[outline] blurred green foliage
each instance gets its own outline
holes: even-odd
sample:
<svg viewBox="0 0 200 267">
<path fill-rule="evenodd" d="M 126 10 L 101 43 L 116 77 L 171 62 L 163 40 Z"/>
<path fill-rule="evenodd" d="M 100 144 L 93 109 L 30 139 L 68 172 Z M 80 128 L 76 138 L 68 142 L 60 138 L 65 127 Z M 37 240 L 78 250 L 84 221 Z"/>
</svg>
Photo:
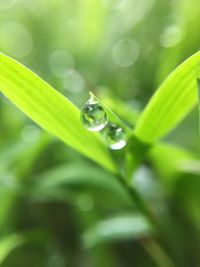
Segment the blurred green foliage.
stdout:
<svg viewBox="0 0 200 267">
<path fill-rule="evenodd" d="M 150 151 L 131 179 L 135 187 L 153 211 L 164 231 L 160 237 L 155 233 L 122 186 L 117 181 L 114 176 L 44 132 L 1 95 L 0 102 L 0 233 L 0 265 L 4 267 L 54 267 L 84 267 L 110 267 L 151 266 L 169 267 L 176 266 L 200 266 L 200 193 L 200 171 L 197 109 L 163 141 L 170 142 L 170 146 L 161 144 Z M 134 126 L 138 115 L 163 79 L 181 62 L 200 48 L 199 30 L 200 14 L 200 4 L 198 0 L 139 0 L 33 0 L 0 0 L 0 50 L 18 60 L 34 71 L 80 107 L 88 97 L 88 90 L 92 90 L 104 103 L 130 125 Z M 152 238 L 156 239 L 160 247 L 154 242 Z"/>
</svg>

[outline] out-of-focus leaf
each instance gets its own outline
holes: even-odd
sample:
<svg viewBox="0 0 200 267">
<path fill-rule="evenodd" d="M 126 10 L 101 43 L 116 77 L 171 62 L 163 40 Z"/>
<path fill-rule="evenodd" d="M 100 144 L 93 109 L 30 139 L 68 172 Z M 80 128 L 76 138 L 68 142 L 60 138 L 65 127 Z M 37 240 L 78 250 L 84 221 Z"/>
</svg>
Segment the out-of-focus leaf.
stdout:
<svg viewBox="0 0 200 267">
<path fill-rule="evenodd" d="M 34 243 L 38 245 L 42 244 L 41 245 L 43 246 L 50 242 L 48 241 L 50 240 L 47 232 L 44 231 L 39 229 L 35 229 L 31 230 L 18 233 L 14 233 L 5 235 L 0 238 L 0 264 L 7 258 L 12 251 L 20 246 L 22 246 L 26 244 L 27 243 L 33 244 Z"/>
<path fill-rule="evenodd" d="M 95 188 L 103 190 L 109 190 L 114 193 L 116 193 L 124 199 L 128 199 L 127 193 L 125 191 L 118 182 L 114 176 L 93 166 L 81 163 L 69 163 L 66 165 L 62 165 L 50 170 L 43 174 L 34 178 L 37 179 L 36 187 L 42 188 L 47 190 L 51 188 L 54 188 L 66 186 L 73 186 L 91 188 Z M 78 169 L 77 167 L 78 164 Z"/>
<path fill-rule="evenodd" d="M 10 234 L 12 235 L 8 235 L 0 239 L 0 264 L 4 261 L 9 254 L 16 248 L 25 242 L 25 240 L 23 236 L 19 234 Z"/>
<path fill-rule="evenodd" d="M 148 157 L 155 169 L 159 174 L 159 176 L 163 178 L 167 182 L 173 181 L 173 178 L 179 173 L 183 171 L 182 169 L 181 171 L 181 166 L 184 166 L 185 162 L 194 159 L 194 155 L 191 153 L 185 150 L 174 145 L 165 144 L 163 143 L 155 145 L 152 149 L 150 149 L 148 153 Z"/>
<path fill-rule="evenodd" d="M 196 84 L 196 80 L 200 74 L 200 52 L 197 52 L 183 63 L 169 75 L 152 98 L 147 106 L 141 115 L 139 119 L 135 130 L 135 134 L 142 140 L 148 143 L 151 143 L 155 141 L 165 135 L 177 125 L 191 110 L 194 106 L 197 100 Z"/>
<path fill-rule="evenodd" d="M 29 146 L 27 146 L 27 143 L 22 141 L 22 140 L 19 141 L 15 140 L 15 142 L 10 144 L 5 144 L 5 148 L 0 149 L 0 172 L 4 172 L 5 170 L 9 168 L 9 167 L 16 159 L 16 158 L 29 148 Z"/>
<path fill-rule="evenodd" d="M 188 173 L 193 174 L 200 175 L 200 160 L 196 160 L 188 159 L 183 161 L 179 164 L 178 168 L 180 172 Z"/>
<path fill-rule="evenodd" d="M 89 248 L 96 245 L 100 243 L 116 241 L 129 240 L 137 239 L 143 237 L 145 237 L 151 235 L 152 231 L 152 230 L 148 222 L 143 216 L 139 215 L 121 215 L 119 216 L 104 220 L 97 223 L 94 227 L 90 229 L 85 233 L 83 238 L 85 246 Z"/>
<path fill-rule="evenodd" d="M 76 10 L 78 11 L 76 13 L 80 12 L 78 17 L 80 21 L 81 27 L 79 27 L 78 38 L 78 44 L 76 44 L 80 46 L 80 49 L 87 53 L 90 52 L 90 54 L 93 50 L 93 49 L 100 45 L 104 36 L 104 26 L 105 28 L 104 19 L 106 14 L 106 10 L 103 7 L 102 3 L 98 1 L 88 0 L 87 0 L 83 2 L 80 2 L 80 8 Z M 98 26 L 101 25 L 101 27 Z"/>
<path fill-rule="evenodd" d="M 12 214 L 11 210 L 17 201 L 17 194 L 23 191 L 19 182 L 23 180 L 28 177 L 28 175 L 31 171 L 35 161 L 39 155 L 49 143 L 49 137 L 44 132 L 36 141 L 28 145 L 24 144 L 20 145 L 18 144 L 9 150 L 8 153 L 4 153 L 6 161 L 2 159 L 2 163 L 0 162 L 0 204 L 1 202 L 0 209 L 0 230 L 5 227 L 10 227 L 8 226 L 14 222 L 11 220 Z"/>
<path fill-rule="evenodd" d="M 198 97 L 198 103 L 199 117 L 199 136 L 200 134 L 200 79 L 197 79 L 197 83 Z"/>
<path fill-rule="evenodd" d="M 198 4 L 198 0 L 192 0 L 189 2 L 186 0 L 180 1 L 175 1 L 174 6 L 178 20 L 172 21 L 166 27 L 164 31 L 161 36 L 161 42 L 164 47 L 161 51 L 161 57 L 159 61 L 159 67 L 157 71 L 157 79 L 159 83 L 165 78 L 168 73 L 169 73 L 179 64 L 183 57 L 186 58 L 193 52 L 196 46 L 199 42 L 199 38 L 197 33 L 198 31 L 199 13 L 200 13 L 198 8 L 196 8 Z"/>
<path fill-rule="evenodd" d="M 16 61 L 0 53 L 0 89 L 3 94 L 35 122 L 43 128 L 60 139 L 64 142 L 103 166 L 110 171 L 115 172 L 116 168 L 110 156 L 107 148 L 105 147 L 98 134 L 92 133 L 86 130 L 81 123 L 80 118 L 80 110 L 62 95 L 55 90 L 35 74 Z"/>
</svg>

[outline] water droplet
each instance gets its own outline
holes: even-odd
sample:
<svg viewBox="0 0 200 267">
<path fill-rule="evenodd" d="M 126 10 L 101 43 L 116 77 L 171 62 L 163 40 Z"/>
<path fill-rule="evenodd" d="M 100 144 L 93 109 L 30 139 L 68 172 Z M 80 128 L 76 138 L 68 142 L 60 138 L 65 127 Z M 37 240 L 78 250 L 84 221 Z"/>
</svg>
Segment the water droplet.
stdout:
<svg viewBox="0 0 200 267">
<path fill-rule="evenodd" d="M 95 100 L 94 97 L 91 96 L 89 100 L 85 103 L 81 110 L 81 118 L 82 122 L 85 127 L 86 128 L 91 131 L 100 131 L 106 126 L 108 121 L 108 117 L 106 112 L 104 108 L 100 105 L 98 101 Z"/>
<path fill-rule="evenodd" d="M 109 123 L 105 129 L 104 128 L 103 134 L 108 144 L 111 149 L 116 150 L 121 149 L 126 146 L 126 134 L 124 130 L 120 127 L 114 124 L 110 123 L 110 125 Z"/>
</svg>

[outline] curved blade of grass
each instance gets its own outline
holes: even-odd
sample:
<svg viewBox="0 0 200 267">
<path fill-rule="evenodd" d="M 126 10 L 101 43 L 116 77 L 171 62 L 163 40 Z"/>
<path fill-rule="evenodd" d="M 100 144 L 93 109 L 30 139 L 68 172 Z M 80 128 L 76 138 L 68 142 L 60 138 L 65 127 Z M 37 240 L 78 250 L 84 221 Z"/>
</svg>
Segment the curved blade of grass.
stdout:
<svg viewBox="0 0 200 267">
<path fill-rule="evenodd" d="M 0 89 L 3 94 L 20 109 L 34 121 L 44 129 L 57 137 L 68 145 L 95 161 L 110 171 L 115 172 L 116 169 L 111 159 L 108 151 L 97 134 L 89 132 L 84 128 L 80 121 L 80 112 L 78 108 L 66 98 L 35 74 L 31 71 L 16 61 L 5 55 L 0 52 Z"/>
<path fill-rule="evenodd" d="M 142 140 L 146 142 L 151 143 L 162 137 L 175 127 L 191 110 L 194 106 L 197 101 L 196 79 L 200 76 L 200 52 L 198 52 L 190 57 L 171 73 L 168 77 L 159 88 L 141 115 L 136 126 L 135 130 L 135 134 Z"/>
<path fill-rule="evenodd" d="M 0 239 L 0 264 L 4 261 L 9 254 L 16 248 L 25 242 L 25 240 L 23 236 L 15 233 L 16 234 L 11 234 L 4 237 Z"/>
<path fill-rule="evenodd" d="M 17 233 L 11 233 L 4 235 L 3 234 L 0 238 L 0 266 L 2 266 L 2 265 L 9 255 L 16 249 L 27 244 L 32 244 L 34 243 L 38 245 L 46 246 L 49 241 L 49 239 L 48 234 L 44 231 L 39 230 L 41 229 L 32 229 L 34 230 L 30 230 Z"/>
<path fill-rule="evenodd" d="M 95 100 L 101 104 L 106 111 L 108 115 L 109 119 L 109 122 L 113 123 L 123 128 L 129 136 L 132 135 L 132 131 L 130 127 L 125 124 L 116 114 L 102 103 L 92 92 L 89 92 L 91 97 Z"/>
<path fill-rule="evenodd" d="M 47 191 L 51 188 L 55 189 L 57 187 L 68 187 L 72 186 L 80 188 L 96 188 L 100 190 L 107 191 L 105 190 L 112 192 L 112 194 L 117 194 L 118 198 L 126 200 L 128 203 L 129 199 L 127 193 L 117 180 L 115 176 L 111 174 L 106 173 L 105 171 L 90 164 L 88 166 L 85 162 L 84 164 L 80 162 L 78 164 L 79 168 L 76 167 L 78 163 L 70 163 L 53 168 L 42 174 L 34 178 L 36 182 L 35 186 L 41 188 L 47 189 Z"/>
<path fill-rule="evenodd" d="M 86 248 L 90 248 L 97 245 L 101 243 L 113 242 L 117 241 L 132 240 L 150 236 L 152 232 L 151 226 L 149 225 L 147 220 L 142 216 L 138 214 L 132 214 L 122 215 L 115 217 L 101 221 L 100 221 L 95 225 L 91 228 L 87 230 L 83 236 L 83 241 Z"/>
<path fill-rule="evenodd" d="M 180 175 L 180 172 L 183 172 L 182 167 L 186 165 L 187 162 L 191 162 L 195 160 L 195 159 L 194 155 L 190 152 L 176 146 L 170 144 L 162 143 L 158 143 L 150 149 L 147 155 L 148 158 L 154 168 L 159 175 L 159 178 L 163 180 L 168 183 L 173 182 L 175 182 Z M 164 162 L 165 164 L 162 163 Z"/>
<path fill-rule="evenodd" d="M 200 134 L 200 79 L 197 79 L 197 89 L 198 99 L 198 103 L 199 117 L 199 136 Z"/>
</svg>

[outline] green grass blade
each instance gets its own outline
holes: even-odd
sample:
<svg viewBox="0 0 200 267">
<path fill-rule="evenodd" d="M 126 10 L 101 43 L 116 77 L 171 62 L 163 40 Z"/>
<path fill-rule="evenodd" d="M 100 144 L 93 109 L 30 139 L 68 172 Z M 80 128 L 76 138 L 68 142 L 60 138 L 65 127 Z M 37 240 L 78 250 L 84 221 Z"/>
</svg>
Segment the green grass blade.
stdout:
<svg viewBox="0 0 200 267">
<path fill-rule="evenodd" d="M 138 121 L 137 125 L 135 129 L 135 134 L 143 141 L 151 143 L 155 141 L 165 135 L 177 125 L 191 110 L 194 106 L 197 100 L 196 80 L 200 75 L 200 52 L 198 52 L 190 57 L 171 73 L 168 77 L 159 88 L 141 115 Z"/>
<path fill-rule="evenodd" d="M 70 163 L 63 165 L 58 166 L 47 171 L 34 178 L 36 182 L 35 186 L 41 188 L 48 190 L 49 189 L 54 189 L 58 187 L 62 188 L 66 188 L 71 186 L 84 189 L 82 188 L 92 189 L 92 188 L 104 191 L 109 191 L 116 195 L 121 199 L 129 200 L 127 193 L 117 180 L 115 176 L 110 173 L 106 173 L 105 171 L 90 164 L 88 166 L 85 162 L 84 164 L 80 162 L 78 164 L 79 168 L 76 168 L 77 162 L 75 163 Z"/>
<path fill-rule="evenodd" d="M 165 182 L 170 183 L 177 181 L 177 179 L 180 175 L 180 172 L 183 172 L 183 168 L 186 164 L 188 162 L 194 162 L 195 158 L 193 154 L 192 153 L 181 148 L 180 147 L 164 143 L 158 143 L 150 149 L 147 156 L 152 165 L 159 177 L 161 179 Z M 162 163 L 164 162 L 165 164 Z"/>
<path fill-rule="evenodd" d="M 133 240 L 138 239 L 142 237 L 147 237 L 152 234 L 152 230 L 146 219 L 142 216 L 138 214 L 129 214 L 125 215 L 122 214 L 115 217 L 110 218 L 99 222 L 91 228 L 86 231 L 83 237 L 85 247 L 90 248 L 99 244 L 120 241 L 129 240 Z"/>
<path fill-rule="evenodd" d="M 68 145 L 95 161 L 107 169 L 114 172 L 116 169 L 110 157 L 109 152 L 102 142 L 98 134 L 88 132 L 82 125 L 80 121 L 80 112 L 78 108 L 66 98 L 35 74 L 31 71 L 16 61 L 5 55 L 0 52 L 0 89 L 3 94 L 28 116 L 45 130 L 57 137 Z"/>
<path fill-rule="evenodd" d="M 24 237 L 18 234 L 10 234 L 0 239 L 0 264 L 2 263 L 13 250 L 25 242 Z"/>
<path fill-rule="evenodd" d="M 113 123 L 119 126 L 125 130 L 128 136 L 132 136 L 132 132 L 131 128 L 122 121 L 115 113 L 106 106 L 91 92 L 90 91 L 90 96 L 94 99 L 101 104 L 107 113 L 108 114 L 109 122 Z"/>
<path fill-rule="evenodd" d="M 199 117 L 199 136 L 200 134 L 200 79 L 197 79 L 197 87 L 198 93 L 197 91 L 198 97 L 198 103 Z"/>
</svg>

